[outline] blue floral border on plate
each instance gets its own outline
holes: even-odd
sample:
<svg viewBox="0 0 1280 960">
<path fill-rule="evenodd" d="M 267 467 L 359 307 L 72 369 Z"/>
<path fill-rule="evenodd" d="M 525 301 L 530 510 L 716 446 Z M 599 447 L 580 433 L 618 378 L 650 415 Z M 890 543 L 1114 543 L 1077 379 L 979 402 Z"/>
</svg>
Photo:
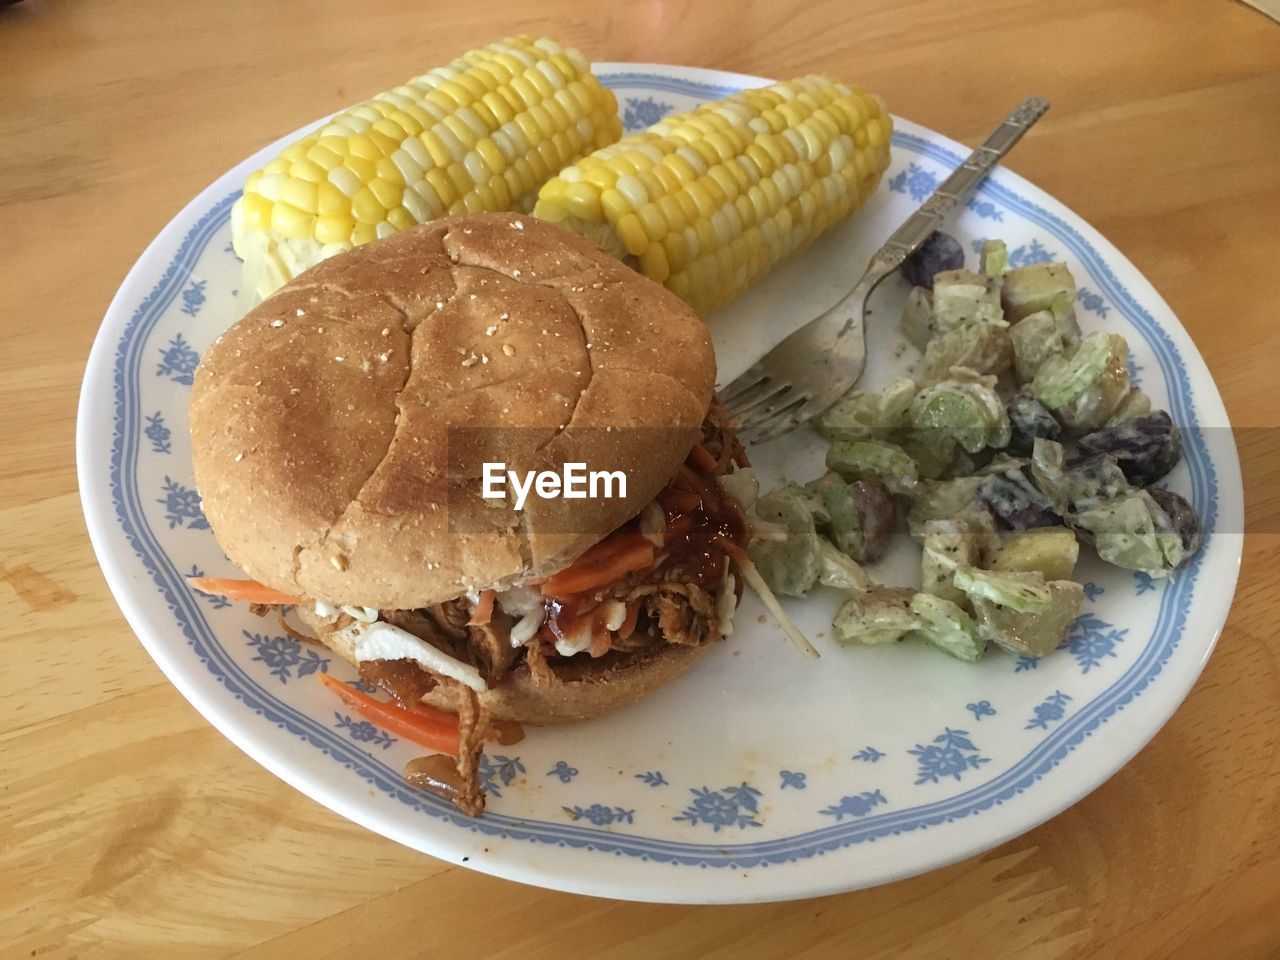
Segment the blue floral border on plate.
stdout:
<svg viewBox="0 0 1280 960">
<path fill-rule="evenodd" d="M 255 712 L 359 774 L 370 785 L 413 808 L 472 832 L 692 866 L 745 868 L 794 861 L 863 842 L 956 820 L 983 811 L 1029 789 L 1111 716 L 1136 697 L 1158 675 L 1180 641 L 1201 560 L 1170 583 L 1162 595 L 1156 627 L 1135 663 L 1116 681 L 1050 733 L 1020 761 L 984 783 L 945 800 L 835 824 L 796 835 L 753 843 L 685 843 L 557 822 L 530 820 L 492 812 L 477 820 L 463 816 L 446 802 L 406 786 L 397 771 L 308 715 L 275 698 L 240 668 L 218 641 L 180 571 L 173 566 L 144 516 L 135 471 L 141 440 L 145 437 L 138 387 L 143 352 L 152 328 L 183 288 L 209 240 L 226 221 L 236 193 L 214 204 L 188 233 L 162 278 L 129 320 L 117 346 L 114 374 L 114 430 L 109 484 L 122 531 L 160 591 L 193 651 L 230 693 Z M 1190 471 L 1193 503 L 1211 532 L 1218 512 L 1217 476 L 1198 424 L 1185 366 L 1173 342 L 1117 279 L 1096 250 L 1069 223 L 990 179 L 980 190 L 1046 229 L 1085 263 L 1108 297 L 1135 326 L 1152 349 L 1171 388 L 1170 406 L 1175 422 L 1187 425 L 1185 457 Z M 608 86 L 658 89 L 690 96 L 721 96 L 737 89 L 641 73 L 607 75 Z M 898 131 L 893 144 L 952 168 L 962 160 L 955 153 L 921 138 Z"/>
</svg>

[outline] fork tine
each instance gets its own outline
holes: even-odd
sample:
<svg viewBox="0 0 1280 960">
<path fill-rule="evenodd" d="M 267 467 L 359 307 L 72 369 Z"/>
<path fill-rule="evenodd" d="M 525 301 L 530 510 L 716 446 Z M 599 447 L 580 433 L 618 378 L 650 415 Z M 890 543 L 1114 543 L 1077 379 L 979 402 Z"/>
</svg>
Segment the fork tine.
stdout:
<svg viewBox="0 0 1280 960">
<path fill-rule="evenodd" d="M 736 397 L 769 378 L 759 363 L 751 366 L 739 376 L 718 391 L 720 397 L 726 407 L 731 406 Z"/>
<path fill-rule="evenodd" d="M 790 430 L 797 422 L 796 415 L 808 401 L 808 396 L 798 396 L 783 405 L 767 409 L 758 418 L 739 430 L 739 434 L 748 442 L 755 444 L 764 443 Z"/>
<path fill-rule="evenodd" d="M 737 406 L 731 416 L 739 421 L 739 429 L 748 429 L 780 404 L 788 402 L 788 398 L 793 394 L 794 388 L 790 383 L 775 381 L 769 384 L 765 391 L 758 394 L 748 401 Z"/>
<path fill-rule="evenodd" d="M 767 397 L 780 386 L 769 378 L 765 378 L 754 385 L 736 394 L 732 400 L 725 402 L 726 411 L 730 419 L 739 419 L 743 413 L 763 397 Z"/>
</svg>

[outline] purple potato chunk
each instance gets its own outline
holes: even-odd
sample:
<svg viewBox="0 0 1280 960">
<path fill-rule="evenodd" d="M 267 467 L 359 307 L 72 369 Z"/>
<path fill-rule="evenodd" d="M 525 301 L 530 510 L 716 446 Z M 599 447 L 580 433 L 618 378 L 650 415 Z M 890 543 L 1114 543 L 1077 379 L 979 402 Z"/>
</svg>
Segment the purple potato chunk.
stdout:
<svg viewBox="0 0 1280 960">
<path fill-rule="evenodd" d="M 1108 454 L 1114 459 L 1130 482 L 1137 486 L 1146 487 L 1167 475 L 1179 462 L 1181 455 L 1181 440 L 1180 433 L 1167 412 L 1160 410 L 1149 414 L 1125 420 L 1115 425 L 1088 434 L 1079 440 L 1079 448 L 1090 454 Z"/>
<path fill-rule="evenodd" d="M 856 559 L 871 563 L 878 561 L 886 551 L 896 530 L 897 522 L 895 501 L 885 486 L 877 481 L 859 480 L 851 485 L 854 500 L 861 512 L 863 523 L 863 535 L 862 556 Z"/>
<path fill-rule="evenodd" d="M 1204 532 L 1202 522 L 1189 502 L 1180 495 L 1165 489 L 1152 487 L 1147 492 L 1166 514 L 1172 531 L 1178 535 L 1183 548 L 1183 555 L 1177 567 L 1185 566 L 1198 551 L 1202 545 Z"/>
<path fill-rule="evenodd" d="M 1022 464 L 1011 464 L 1007 469 L 987 475 L 976 490 L 980 504 L 990 511 L 1005 528 L 1016 531 L 1062 524 L 1064 519 L 1056 510 L 1052 501 L 1031 482 Z"/>
<path fill-rule="evenodd" d="M 1070 509 L 1076 512 L 1100 501 L 1116 499 L 1130 492 L 1130 484 L 1114 458 L 1107 454 L 1094 454 L 1087 456 L 1077 456 L 1067 462 L 1066 476 L 1071 486 Z"/>
<path fill-rule="evenodd" d="M 1012 430 L 1008 450 L 1013 455 L 1027 456 L 1031 454 L 1036 437 L 1059 442 L 1062 435 L 1062 427 L 1046 406 L 1029 394 L 1019 394 L 1010 401 L 1006 407 Z"/>
<path fill-rule="evenodd" d="M 963 248 L 957 239 L 942 231 L 935 231 L 910 255 L 906 258 L 900 268 L 907 281 L 915 286 L 932 289 L 934 276 L 939 272 L 963 268 L 965 257 Z"/>
<path fill-rule="evenodd" d="M 819 528 L 839 550 L 859 562 L 875 562 L 883 555 L 896 531 L 896 506 L 892 496 L 883 484 L 875 480 L 858 480 L 848 483 L 836 473 L 830 472 L 807 485 L 807 489 L 819 497 L 825 509 L 826 518 L 817 518 Z"/>
</svg>

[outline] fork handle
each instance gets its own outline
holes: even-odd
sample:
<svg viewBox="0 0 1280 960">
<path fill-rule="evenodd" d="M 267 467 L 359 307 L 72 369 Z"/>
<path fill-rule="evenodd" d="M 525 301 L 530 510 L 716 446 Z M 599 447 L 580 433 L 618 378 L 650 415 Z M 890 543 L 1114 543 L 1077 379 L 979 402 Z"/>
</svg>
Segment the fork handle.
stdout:
<svg viewBox="0 0 1280 960">
<path fill-rule="evenodd" d="M 1033 96 L 1022 100 L 978 148 L 937 187 L 921 206 L 896 230 L 871 260 L 864 281 L 870 280 L 872 284 L 899 267 L 905 258 L 917 249 L 924 240 L 938 228 L 955 207 L 971 199 L 981 182 L 995 165 L 1047 111 L 1050 105 L 1045 98 Z"/>
</svg>

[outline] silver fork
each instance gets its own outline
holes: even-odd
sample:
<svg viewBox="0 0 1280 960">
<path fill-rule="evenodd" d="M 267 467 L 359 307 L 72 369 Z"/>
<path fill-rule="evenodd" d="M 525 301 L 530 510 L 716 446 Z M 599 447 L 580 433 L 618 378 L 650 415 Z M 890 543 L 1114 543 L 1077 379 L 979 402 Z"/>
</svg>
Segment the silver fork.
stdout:
<svg viewBox="0 0 1280 960">
<path fill-rule="evenodd" d="M 860 281 L 840 302 L 783 340 L 744 373 L 719 391 L 731 418 L 738 421 L 738 433 L 747 442 L 758 443 L 773 439 L 826 410 L 856 382 L 865 366 L 864 318 L 867 300 L 874 288 L 928 237 L 957 206 L 967 202 L 992 168 L 1049 108 L 1048 101 L 1038 96 L 1024 99 L 995 130 L 916 210 L 872 257 Z"/>
</svg>

